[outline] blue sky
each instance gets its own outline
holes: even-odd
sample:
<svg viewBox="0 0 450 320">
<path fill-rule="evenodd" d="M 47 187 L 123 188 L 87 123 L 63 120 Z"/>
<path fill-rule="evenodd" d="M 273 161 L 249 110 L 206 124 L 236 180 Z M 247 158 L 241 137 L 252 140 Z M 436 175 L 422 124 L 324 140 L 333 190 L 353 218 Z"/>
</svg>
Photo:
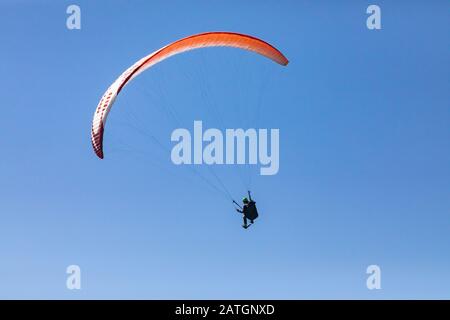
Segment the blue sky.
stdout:
<svg viewBox="0 0 450 320">
<path fill-rule="evenodd" d="M 208 1 L 2 1 L 0 25 L 1 42 L 0 193 L 0 298 L 62 298 L 214 299 L 407 298 L 450 298 L 450 209 L 449 6 L 445 1 L 376 1 L 382 11 L 382 30 L 369 31 L 365 24 L 368 1 L 225 1 L 219 3 Z M 187 169 L 173 166 L 164 153 L 136 129 L 143 128 L 170 148 L 170 132 L 177 127 L 169 118 L 166 109 L 172 107 L 182 125 L 191 128 L 193 119 L 201 119 L 209 126 L 280 128 L 280 171 L 276 176 L 260 177 L 254 168 L 217 168 L 217 173 L 233 196 L 240 199 L 251 186 L 261 215 L 251 230 L 242 230 L 240 219 L 227 199 Z M 228 49 L 204 50 L 174 57 L 139 77 L 122 92 L 111 113 L 105 138 L 105 160 L 96 159 L 90 144 L 90 124 L 98 100 L 114 79 L 137 59 L 170 42 L 195 33 L 215 30 L 235 31 L 254 35 L 272 43 L 287 55 L 290 63 L 285 69 L 251 53 Z M 365 268 L 373 263 L 382 267 L 382 290 L 367 290 Z M 67 265 L 80 265 L 82 273 L 82 290 L 69 291 L 65 286 Z M 66 29 L 66 7 L 74 2 L 81 7 L 82 30 Z M 126 151 L 120 141 L 125 139 L 130 145 Z"/>
</svg>

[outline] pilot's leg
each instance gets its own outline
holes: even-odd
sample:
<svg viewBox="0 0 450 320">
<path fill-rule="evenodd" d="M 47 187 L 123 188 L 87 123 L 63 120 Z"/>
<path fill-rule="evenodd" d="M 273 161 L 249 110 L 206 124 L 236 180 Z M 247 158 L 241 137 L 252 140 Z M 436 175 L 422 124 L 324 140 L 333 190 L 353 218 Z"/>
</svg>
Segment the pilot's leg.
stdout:
<svg viewBox="0 0 450 320">
<path fill-rule="evenodd" d="M 243 223 L 244 221 L 243 227 L 246 228 L 247 228 L 248 224 L 247 223 L 247 219 L 244 215 L 243 217 Z"/>
</svg>

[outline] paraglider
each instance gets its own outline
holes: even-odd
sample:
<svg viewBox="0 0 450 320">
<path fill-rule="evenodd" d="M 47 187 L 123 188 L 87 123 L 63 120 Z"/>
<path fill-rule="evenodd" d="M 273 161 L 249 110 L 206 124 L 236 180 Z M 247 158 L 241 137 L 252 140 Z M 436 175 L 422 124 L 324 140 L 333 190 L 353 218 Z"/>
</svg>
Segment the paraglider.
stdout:
<svg viewBox="0 0 450 320">
<path fill-rule="evenodd" d="M 252 36 L 233 32 L 208 32 L 194 35 L 176 41 L 157 50 L 142 58 L 127 69 L 112 83 L 103 95 L 96 108 L 92 122 L 91 133 L 91 142 L 95 153 L 100 159 L 104 159 L 103 140 L 106 120 L 117 96 L 128 83 L 141 73 L 162 61 L 170 57 L 188 51 L 208 47 L 231 47 L 254 52 L 269 59 L 282 66 L 286 66 L 289 62 L 285 56 L 277 49 L 268 43 L 262 40 Z M 244 198 L 242 207 L 234 200 L 232 201 L 240 207 L 237 211 L 243 214 L 244 225 L 242 226 L 246 229 L 253 224 L 258 215 L 256 207 L 256 202 L 251 199 L 250 191 L 248 191 L 248 199 Z M 269 172 L 265 174 L 276 174 L 278 171 L 278 159 L 275 166 L 260 169 Z M 233 199 L 227 189 L 220 183 L 230 198 Z M 272 142 L 273 146 L 279 146 Z"/>
<path fill-rule="evenodd" d="M 242 201 L 243 202 L 243 206 L 241 207 L 237 202 L 233 201 L 239 208 L 236 208 L 236 211 L 243 214 L 243 223 L 242 228 L 246 229 L 251 226 L 254 222 L 254 221 L 258 216 L 258 212 L 256 206 L 256 202 L 251 198 L 251 194 L 249 190 L 248 192 L 248 198 L 244 197 Z M 250 224 L 248 224 L 248 220 L 250 220 Z"/>
</svg>

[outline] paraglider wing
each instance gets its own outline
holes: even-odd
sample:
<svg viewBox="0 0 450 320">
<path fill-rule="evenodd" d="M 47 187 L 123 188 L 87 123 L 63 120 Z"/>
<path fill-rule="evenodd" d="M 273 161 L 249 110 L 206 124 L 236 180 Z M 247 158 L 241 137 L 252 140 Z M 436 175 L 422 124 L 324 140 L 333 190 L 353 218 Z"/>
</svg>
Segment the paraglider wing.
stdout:
<svg viewBox="0 0 450 320">
<path fill-rule="evenodd" d="M 91 140 L 96 155 L 103 160 L 103 134 L 107 116 L 113 104 L 115 99 L 124 86 L 135 77 L 150 67 L 171 56 L 187 51 L 204 47 L 218 47 L 222 46 L 238 48 L 255 52 L 268 58 L 281 65 L 287 65 L 288 61 L 284 55 L 278 50 L 263 40 L 247 35 L 237 33 L 225 32 L 208 32 L 187 37 L 172 43 L 154 52 L 139 60 L 119 76 L 103 95 L 96 109 L 92 123 Z"/>
</svg>

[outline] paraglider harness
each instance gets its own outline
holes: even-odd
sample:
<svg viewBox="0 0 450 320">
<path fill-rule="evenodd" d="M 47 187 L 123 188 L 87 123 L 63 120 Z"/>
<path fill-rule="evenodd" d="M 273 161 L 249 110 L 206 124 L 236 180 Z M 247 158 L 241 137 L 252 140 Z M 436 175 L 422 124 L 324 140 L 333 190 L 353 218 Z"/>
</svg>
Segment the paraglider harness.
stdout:
<svg viewBox="0 0 450 320">
<path fill-rule="evenodd" d="M 235 210 L 243 214 L 243 219 L 244 221 L 243 228 L 247 229 L 250 226 L 254 223 L 254 221 L 258 216 L 258 212 L 256 206 L 256 202 L 251 198 L 251 194 L 249 190 L 248 193 L 248 197 L 250 198 L 244 198 L 243 203 L 244 201 L 244 206 L 243 207 L 238 204 L 234 199 L 232 202 L 240 208 Z M 250 224 L 247 223 L 247 220 L 250 220 Z"/>
</svg>

